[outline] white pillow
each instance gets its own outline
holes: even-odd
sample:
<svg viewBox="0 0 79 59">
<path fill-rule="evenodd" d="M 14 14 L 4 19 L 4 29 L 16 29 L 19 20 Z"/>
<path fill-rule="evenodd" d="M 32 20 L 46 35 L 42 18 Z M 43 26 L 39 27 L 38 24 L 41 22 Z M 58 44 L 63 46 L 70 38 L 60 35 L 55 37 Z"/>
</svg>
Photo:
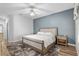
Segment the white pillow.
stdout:
<svg viewBox="0 0 79 59">
<path fill-rule="evenodd" d="M 53 36 L 54 35 L 50 32 L 39 32 L 36 34 L 41 35 Z"/>
<path fill-rule="evenodd" d="M 39 32 L 36 34 L 42 35 L 45 33 L 43 32 Z"/>
</svg>

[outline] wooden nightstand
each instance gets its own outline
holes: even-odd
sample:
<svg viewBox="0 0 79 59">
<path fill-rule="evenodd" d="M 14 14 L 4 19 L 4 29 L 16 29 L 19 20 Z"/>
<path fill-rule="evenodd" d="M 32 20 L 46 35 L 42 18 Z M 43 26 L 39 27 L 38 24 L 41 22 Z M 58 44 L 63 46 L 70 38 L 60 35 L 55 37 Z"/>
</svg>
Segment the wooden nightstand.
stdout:
<svg viewBox="0 0 79 59">
<path fill-rule="evenodd" d="M 66 45 L 67 47 L 68 43 L 68 39 L 67 36 L 62 35 L 58 35 L 57 38 L 57 44 Z"/>
</svg>

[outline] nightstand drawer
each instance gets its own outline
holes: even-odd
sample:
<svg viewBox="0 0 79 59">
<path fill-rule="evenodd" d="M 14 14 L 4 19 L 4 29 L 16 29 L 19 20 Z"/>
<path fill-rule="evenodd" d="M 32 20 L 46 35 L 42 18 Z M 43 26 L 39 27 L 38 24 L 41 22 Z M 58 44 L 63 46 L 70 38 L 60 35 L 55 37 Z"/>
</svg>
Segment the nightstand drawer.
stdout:
<svg viewBox="0 0 79 59">
<path fill-rule="evenodd" d="M 58 42 L 62 42 L 62 43 L 66 42 L 66 40 L 60 39 L 58 39 Z"/>
<path fill-rule="evenodd" d="M 57 44 L 66 45 L 68 44 L 68 41 L 67 36 L 62 35 L 58 35 L 60 36 L 57 36 Z"/>
<path fill-rule="evenodd" d="M 64 40 L 68 38 L 65 36 L 57 36 L 57 39 L 64 39 Z"/>
</svg>

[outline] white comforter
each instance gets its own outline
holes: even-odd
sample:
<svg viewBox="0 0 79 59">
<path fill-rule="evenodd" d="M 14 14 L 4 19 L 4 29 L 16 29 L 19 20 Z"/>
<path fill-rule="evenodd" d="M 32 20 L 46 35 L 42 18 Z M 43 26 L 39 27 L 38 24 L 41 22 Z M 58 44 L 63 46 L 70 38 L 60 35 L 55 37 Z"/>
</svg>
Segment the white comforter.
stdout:
<svg viewBox="0 0 79 59">
<path fill-rule="evenodd" d="M 55 42 L 55 36 L 44 35 L 40 35 L 37 34 L 33 35 L 29 35 L 23 36 L 23 37 L 33 40 L 35 39 L 36 40 L 44 41 L 44 46 L 46 47 L 50 45 L 51 43 Z M 30 42 L 30 44 L 31 44 L 31 43 Z"/>
</svg>

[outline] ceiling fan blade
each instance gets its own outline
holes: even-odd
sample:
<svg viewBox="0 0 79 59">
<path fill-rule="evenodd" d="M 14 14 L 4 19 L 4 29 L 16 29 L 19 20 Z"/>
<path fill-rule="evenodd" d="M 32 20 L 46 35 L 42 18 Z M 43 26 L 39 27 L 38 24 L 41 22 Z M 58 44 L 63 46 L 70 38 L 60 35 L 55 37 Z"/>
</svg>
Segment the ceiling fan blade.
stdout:
<svg viewBox="0 0 79 59">
<path fill-rule="evenodd" d="M 24 7 L 16 10 L 22 10 L 30 7 L 28 6 L 29 7 Z"/>
<path fill-rule="evenodd" d="M 20 13 L 25 10 L 29 10 L 29 12 L 33 9 L 38 9 L 39 11 L 48 12 L 53 12 L 49 10 L 43 8 L 37 7 L 35 6 L 39 3 L 33 4 L 35 5 L 29 3 L 24 3 L 28 6 L 15 10 L 13 13 Z M 39 4 L 39 5 L 40 5 L 41 4 Z M 25 13 L 26 13 L 26 12 L 25 11 Z"/>
<path fill-rule="evenodd" d="M 29 11 L 34 8 L 33 6 L 29 6 L 27 7 L 21 8 L 14 11 L 15 12 L 19 12 L 24 10 L 28 10 L 29 8 Z"/>
<path fill-rule="evenodd" d="M 22 13 L 26 12 L 25 13 L 28 11 L 25 11 L 29 9 L 23 8 L 25 9 L 20 9 L 16 10 L 13 12 L 10 13 L 13 14 L 18 14 L 24 12 Z M 30 11 L 31 10 L 29 10 L 29 11 Z"/>
<path fill-rule="evenodd" d="M 31 6 L 36 6 L 39 5 L 37 6 L 44 4 L 42 3 L 25 3 L 26 5 Z"/>
<path fill-rule="evenodd" d="M 52 12 L 52 11 L 45 9 L 37 7 L 35 7 L 35 8 L 44 12 Z"/>
</svg>

